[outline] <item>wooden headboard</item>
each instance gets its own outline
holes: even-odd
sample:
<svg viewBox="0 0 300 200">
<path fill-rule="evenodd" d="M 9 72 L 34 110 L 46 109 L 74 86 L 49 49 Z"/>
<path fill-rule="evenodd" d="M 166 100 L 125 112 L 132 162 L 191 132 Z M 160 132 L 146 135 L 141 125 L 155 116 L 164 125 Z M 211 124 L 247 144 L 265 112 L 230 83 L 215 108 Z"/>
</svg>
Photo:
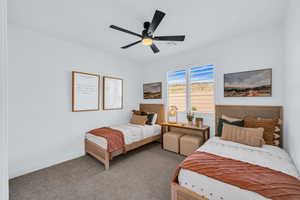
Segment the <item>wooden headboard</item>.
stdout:
<svg viewBox="0 0 300 200">
<path fill-rule="evenodd" d="M 164 122 L 165 122 L 165 115 L 164 104 L 140 104 L 140 111 L 149 112 L 154 112 L 158 114 L 157 118 L 157 122 L 155 123 L 160 124 Z"/>
<path fill-rule="evenodd" d="M 276 118 L 281 119 L 281 123 L 283 120 L 283 110 L 282 106 L 256 106 L 250 105 L 252 106 L 238 105 L 216 105 L 215 114 L 215 131 L 216 135 L 217 133 L 218 122 L 222 115 L 225 115 L 230 117 L 241 118 L 241 119 L 247 116 L 255 117 L 268 118 Z M 283 144 L 282 142 L 283 134 L 282 129 L 283 131 L 283 127 L 281 124 L 281 131 L 280 136 L 281 134 L 280 142 L 281 146 Z"/>
</svg>

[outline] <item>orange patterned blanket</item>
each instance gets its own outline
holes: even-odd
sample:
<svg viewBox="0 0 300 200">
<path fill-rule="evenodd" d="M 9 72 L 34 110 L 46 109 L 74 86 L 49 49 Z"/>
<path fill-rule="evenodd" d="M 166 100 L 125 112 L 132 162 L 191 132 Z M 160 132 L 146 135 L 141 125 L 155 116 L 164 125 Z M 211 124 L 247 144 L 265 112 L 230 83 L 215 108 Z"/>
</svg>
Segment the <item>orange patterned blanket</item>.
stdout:
<svg viewBox="0 0 300 200">
<path fill-rule="evenodd" d="M 267 198 L 278 200 L 300 200 L 300 181 L 296 178 L 287 174 L 264 167 L 240 161 L 227 158 L 204 152 L 194 152 L 183 161 L 182 162 L 177 169 L 173 181 L 178 183 L 178 174 L 181 169 L 185 169 L 193 171 L 217 180 L 249 191 L 255 192 Z"/>
<path fill-rule="evenodd" d="M 96 129 L 89 131 L 90 135 L 91 134 L 105 138 L 107 141 L 107 150 L 110 154 L 111 153 L 118 150 L 123 150 L 123 154 L 124 153 L 126 152 L 125 145 L 125 141 L 123 133 L 121 131 L 107 127 L 104 127 Z"/>
</svg>

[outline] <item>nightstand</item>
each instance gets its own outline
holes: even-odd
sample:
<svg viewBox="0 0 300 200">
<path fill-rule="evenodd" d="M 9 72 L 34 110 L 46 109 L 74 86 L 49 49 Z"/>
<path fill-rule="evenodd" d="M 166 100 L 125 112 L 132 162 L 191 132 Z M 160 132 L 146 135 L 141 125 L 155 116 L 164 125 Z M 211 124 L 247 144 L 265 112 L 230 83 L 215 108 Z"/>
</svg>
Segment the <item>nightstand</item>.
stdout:
<svg viewBox="0 0 300 200">
<path fill-rule="evenodd" d="M 184 123 L 170 123 L 166 122 L 161 124 L 161 146 L 163 149 L 163 136 L 166 132 L 175 131 L 173 132 L 178 132 L 190 135 L 201 136 L 204 138 L 204 142 L 205 142 L 209 139 L 210 135 L 210 127 L 205 125 L 201 126 L 203 127 L 199 127 L 192 125 L 191 125 Z"/>
</svg>

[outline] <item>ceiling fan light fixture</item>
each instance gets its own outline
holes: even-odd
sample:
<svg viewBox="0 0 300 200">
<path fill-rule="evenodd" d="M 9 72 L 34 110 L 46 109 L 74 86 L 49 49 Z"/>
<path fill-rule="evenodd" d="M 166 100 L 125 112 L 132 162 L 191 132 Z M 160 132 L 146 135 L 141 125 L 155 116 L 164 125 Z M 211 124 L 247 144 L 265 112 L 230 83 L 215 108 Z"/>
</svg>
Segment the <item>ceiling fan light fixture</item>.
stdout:
<svg viewBox="0 0 300 200">
<path fill-rule="evenodd" d="M 153 40 L 150 38 L 143 38 L 141 42 L 143 45 L 148 46 L 152 45 L 153 44 Z"/>
</svg>

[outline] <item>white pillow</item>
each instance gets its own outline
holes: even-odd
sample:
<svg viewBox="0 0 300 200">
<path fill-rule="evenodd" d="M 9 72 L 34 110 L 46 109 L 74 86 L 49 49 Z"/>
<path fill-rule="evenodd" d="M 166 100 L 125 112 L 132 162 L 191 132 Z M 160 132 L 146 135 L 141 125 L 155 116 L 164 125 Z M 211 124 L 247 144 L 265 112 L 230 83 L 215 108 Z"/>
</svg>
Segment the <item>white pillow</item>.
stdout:
<svg viewBox="0 0 300 200">
<path fill-rule="evenodd" d="M 222 119 L 224 119 L 230 122 L 243 121 L 243 119 L 241 119 L 225 116 L 227 115 L 222 115 Z"/>
<path fill-rule="evenodd" d="M 156 124 L 157 118 L 157 113 L 154 113 L 154 114 L 151 124 L 154 125 Z"/>
</svg>

